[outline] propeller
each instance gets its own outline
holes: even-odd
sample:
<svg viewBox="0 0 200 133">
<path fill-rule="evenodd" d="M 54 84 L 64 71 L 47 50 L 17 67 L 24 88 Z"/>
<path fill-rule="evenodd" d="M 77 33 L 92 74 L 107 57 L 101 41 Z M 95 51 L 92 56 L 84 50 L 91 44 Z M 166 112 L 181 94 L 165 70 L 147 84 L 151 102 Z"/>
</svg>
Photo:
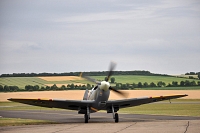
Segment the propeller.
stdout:
<svg viewBox="0 0 200 133">
<path fill-rule="evenodd" d="M 119 95 L 123 96 L 124 97 L 128 97 L 128 93 L 123 92 L 115 89 L 110 86 L 109 89 L 118 94 Z"/>
<path fill-rule="evenodd" d="M 116 64 L 117 63 L 111 62 L 110 65 L 108 76 L 107 75 L 106 82 L 108 82 L 109 81 L 111 76 L 112 76 L 113 72 L 114 68 L 115 70 Z"/>
<path fill-rule="evenodd" d="M 82 77 L 98 85 L 102 84 L 101 83 L 101 82 L 87 76 L 84 76 Z"/>
<path fill-rule="evenodd" d="M 112 62 L 111 61 L 109 69 L 108 76 L 107 76 L 105 81 L 102 81 L 105 82 L 106 81 L 107 83 L 110 79 L 110 78 L 113 74 L 113 70 L 115 69 L 116 65 L 116 63 Z M 129 95 L 127 93 L 117 90 L 110 86 L 109 87 L 108 89 L 111 90 L 116 93 L 124 97 L 127 97 Z M 101 82 L 91 78 L 87 76 L 82 76 L 82 73 L 79 75 L 86 79 L 98 85 L 101 85 Z"/>
</svg>

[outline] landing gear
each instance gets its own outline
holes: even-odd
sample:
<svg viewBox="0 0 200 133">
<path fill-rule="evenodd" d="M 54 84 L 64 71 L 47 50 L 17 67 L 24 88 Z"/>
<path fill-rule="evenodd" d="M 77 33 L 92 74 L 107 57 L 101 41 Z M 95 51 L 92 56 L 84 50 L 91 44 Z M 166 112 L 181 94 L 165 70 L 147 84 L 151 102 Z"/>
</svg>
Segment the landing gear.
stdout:
<svg viewBox="0 0 200 133">
<path fill-rule="evenodd" d="M 90 118 L 90 114 L 89 107 L 87 107 L 87 111 L 85 115 L 84 114 L 85 123 L 88 123 L 88 121 Z"/>
<path fill-rule="evenodd" d="M 119 118 L 118 113 L 115 113 L 113 105 L 112 107 L 113 119 L 115 119 L 115 123 L 118 123 L 119 122 Z"/>
<path fill-rule="evenodd" d="M 115 117 L 114 120 L 115 118 L 115 123 L 118 123 L 119 122 L 119 118 L 118 113 L 115 113 Z"/>
<path fill-rule="evenodd" d="M 85 123 L 88 123 L 89 117 L 86 113 L 84 116 L 85 120 Z"/>
</svg>

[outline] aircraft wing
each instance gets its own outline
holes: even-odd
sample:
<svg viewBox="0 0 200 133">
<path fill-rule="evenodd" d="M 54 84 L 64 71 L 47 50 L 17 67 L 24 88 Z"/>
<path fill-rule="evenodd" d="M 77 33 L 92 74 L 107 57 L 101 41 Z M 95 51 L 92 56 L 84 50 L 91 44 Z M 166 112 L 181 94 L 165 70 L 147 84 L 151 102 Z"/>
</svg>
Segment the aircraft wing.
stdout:
<svg viewBox="0 0 200 133">
<path fill-rule="evenodd" d="M 86 108 L 87 106 L 91 106 L 94 101 L 92 100 L 69 100 L 53 99 L 23 99 L 15 98 L 12 98 L 8 99 L 8 100 L 21 103 L 37 106 L 53 108 L 69 109 L 72 110 L 78 110 L 82 108 Z"/>
<path fill-rule="evenodd" d="M 188 96 L 189 95 L 184 94 L 186 95 L 169 95 L 165 96 L 149 97 L 144 97 L 138 98 L 126 99 L 118 100 L 108 101 L 106 105 L 108 107 L 106 108 L 111 108 L 112 104 L 115 107 L 121 109 L 119 108 L 124 108 L 129 107 L 136 106 L 140 105 L 145 104 L 156 102 L 166 100 L 177 98 Z"/>
</svg>

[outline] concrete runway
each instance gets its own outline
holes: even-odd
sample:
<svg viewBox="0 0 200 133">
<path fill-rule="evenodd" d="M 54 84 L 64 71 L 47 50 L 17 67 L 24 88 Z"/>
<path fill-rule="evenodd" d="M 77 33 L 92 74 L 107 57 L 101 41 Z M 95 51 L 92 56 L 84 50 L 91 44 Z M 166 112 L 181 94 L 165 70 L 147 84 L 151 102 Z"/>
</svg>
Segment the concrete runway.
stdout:
<svg viewBox="0 0 200 133">
<path fill-rule="evenodd" d="M 184 133 L 188 132 L 195 133 L 200 133 L 200 117 L 176 116 L 149 115 L 124 114 L 119 114 L 120 119 L 119 123 L 115 123 L 112 117 L 112 114 L 103 113 L 99 112 L 97 113 L 91 114 L 91 118 L 88 123 L 84 123 L 83 115 L 79 114 L 73 111 L 43 110 L 31 110 L 25 111 L 19 110 L 21 111 L 0 111 L 0 116 L 10 118 L 36 119 L 41 120 L 48 120 L 60 123 L 61 124 L 40 125 L 18 126 L 0 127 L 0 133 L 10 133 L 14 132 L 27 133 L 27 132 L 32 133 L 38 132 L 49 133 L 53 133 L 76 132 L 101 132 L 116 133 L 120 132 L 124 133 L 143 132 L 169 132 Z"/>
</svg>

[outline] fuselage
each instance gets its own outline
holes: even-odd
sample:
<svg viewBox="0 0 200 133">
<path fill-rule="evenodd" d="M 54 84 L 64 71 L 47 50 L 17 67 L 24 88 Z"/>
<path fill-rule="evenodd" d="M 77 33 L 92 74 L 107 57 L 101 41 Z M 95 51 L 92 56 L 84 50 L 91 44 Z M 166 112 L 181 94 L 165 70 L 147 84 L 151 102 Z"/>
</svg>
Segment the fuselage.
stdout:
<svg viewBox="0 0 200 133">
<path fill-rule="evenodd" d="M 105 106 L 107 101 L 108 101 L 110 93 L 109 86 L 110 88 L 110 83 L 105 81 L 102 81 L 100 85 L 98 85 L 93 88 L 92 89 L 89 93 L 88 100 L 93 100 L 95 101 L 91 108 L 91 112 L 95 112 L 99 110 L 104 109 Z"/>
</svg>

